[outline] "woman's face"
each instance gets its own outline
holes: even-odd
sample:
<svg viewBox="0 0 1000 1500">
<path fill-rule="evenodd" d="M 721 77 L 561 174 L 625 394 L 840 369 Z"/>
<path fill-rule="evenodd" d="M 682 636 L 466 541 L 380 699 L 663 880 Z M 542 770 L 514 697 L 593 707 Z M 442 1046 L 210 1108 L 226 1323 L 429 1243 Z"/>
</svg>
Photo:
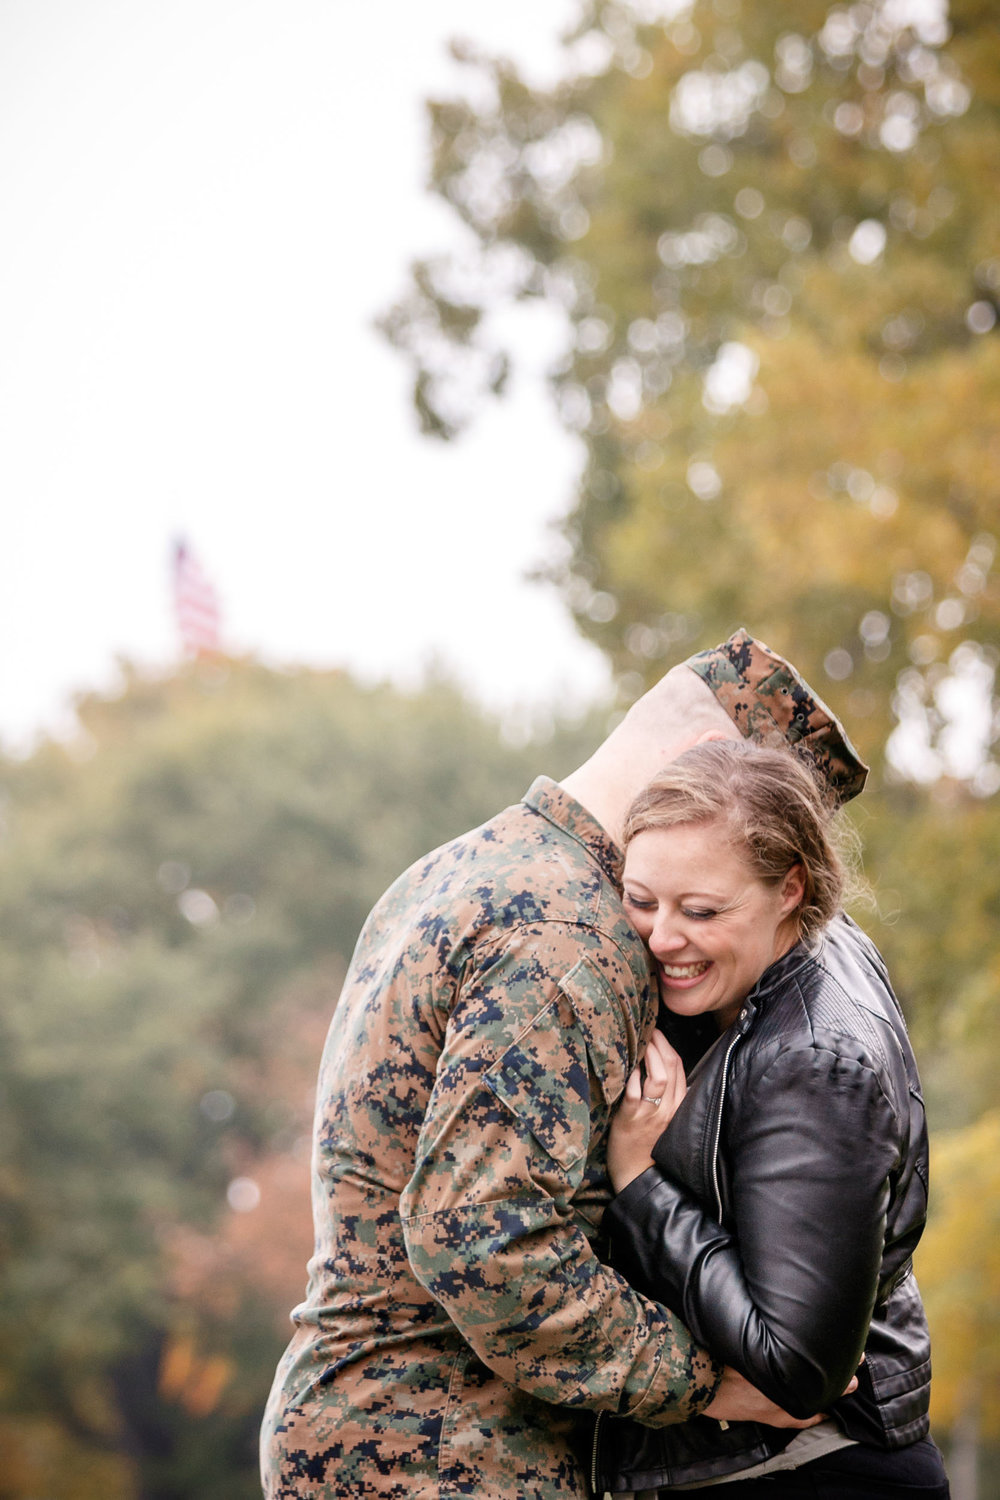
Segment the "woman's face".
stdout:
<svg viewBox="0 0 1000 1500">
<path fill-rule="evenodd" d="M 797 912 L 804 889 L 801 867 L 796 864 L 778 884 L 767 884 L 754 873 L 720 822 L 710 821 L 642 831 L 627 846 L 624 871 L 624 899 L 628 916 L 655 959 L 664 1004 L 678 1015 L 716 1014 L 721 1028 L 735 1020 L 741 1003 L 768 966 L 793 946 L 798 936 Z"/>
</svg>

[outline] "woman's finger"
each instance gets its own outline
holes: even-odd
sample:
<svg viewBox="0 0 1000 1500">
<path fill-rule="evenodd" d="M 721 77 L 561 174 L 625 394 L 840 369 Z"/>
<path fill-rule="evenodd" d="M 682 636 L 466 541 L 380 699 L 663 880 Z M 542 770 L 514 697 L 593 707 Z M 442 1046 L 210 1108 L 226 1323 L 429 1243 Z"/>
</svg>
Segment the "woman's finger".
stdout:
<svg viewBox="0 0 1000 1500">
<path fill-rule="evenodd" d="M 655 1109 L 663 1129 L 670 1120 L 688 1090 L 682 1061 L 679 1055 L 660 1031 L 654 1030 L 644 1059 L 645 1079 L 642 1098 Z"/>
<path fill-rule="evenodd" d="M 671 1045 L 663 1033 L 657 1029 L 653 1032 L 647 1058 L 650 1053 L 654 1053 L 667 1071 L 677 1068 L 684 1069 L 680 1056 Z"/>
<path fill-rule="evenodd" d="M 648 1098 L 661 1096 L 667 1079 L 667 1071 L 663 1061 L 655 1045 L 651 1044 L 645 1055 L 644 1062 L 646 1077 L 646 1084 L 644 1092 Z"/>
</svg>

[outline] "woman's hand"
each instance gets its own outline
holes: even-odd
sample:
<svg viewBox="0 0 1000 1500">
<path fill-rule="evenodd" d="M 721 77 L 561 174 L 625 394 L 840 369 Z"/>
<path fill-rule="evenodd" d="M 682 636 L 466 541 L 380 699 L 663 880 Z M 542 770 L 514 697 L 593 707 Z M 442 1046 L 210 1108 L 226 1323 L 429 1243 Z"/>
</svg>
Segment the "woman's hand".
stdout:
<svg viewBox="0 0 1000 1500">
<path fill-rule="evenodd" d="M 804 1419 L 796 1419 L 775 1404 L 734 1369 L 726 1366 L 720 1384 L 712 1401 L 704 1410 L 702 1415 L 714 1418 L 726 1427 L 730 1421 L 751 1421 L 777 1427 L 802 1429 L 813 1426 L 823 1420 L 823 1414 Z M 857 1389 L 858 1381 L 856 1375 L 850 1381 L 843 1394 L 848 1395 Z"/>
<path fill-rule="evenodd" d="M 686 1082 L 681 1058 L 657 1029 L 653 1035 L 641 1069 L 637 1067 L 629 1077 L 624 1094 L 613 1119 L 608 1144 L 608 1168 L 614 1190 L 617 1194 L 652 1164 L 652 1147 L 673 1116 L 686 1092 Z"/>
</svg>

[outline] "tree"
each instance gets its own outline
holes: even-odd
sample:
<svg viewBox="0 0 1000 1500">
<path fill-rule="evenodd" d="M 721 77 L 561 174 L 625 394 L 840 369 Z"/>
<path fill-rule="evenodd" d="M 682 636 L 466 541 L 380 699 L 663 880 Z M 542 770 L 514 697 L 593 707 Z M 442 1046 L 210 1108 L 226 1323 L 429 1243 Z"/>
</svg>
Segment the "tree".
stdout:
<svg viewBox="0 0 1000 1500">
<path fill-rule="evenodd" d="M 948 25 L 896 0 L 850 6 L 805 3 L 794 10 L 733 0 L 646 7 L 610 2 L 586 7 L 566 49 L 567 81 L 547 93 L 529 89 L 506 63 L 465 53 L 477 76 L 476 100 L 432 104 L 433 185 L 469 228 L 469 253 L 418 265 L 409 295 L 384 321 L 389 335 L 415 362 L 417 402 L 428 428 L 446 436 L 467 419 L 470 373 L 498 389 L 513 356 L 501 343 L 504 304 L 543 298 L 564 311 L 568 350 L 552 376 L 561 420 L 582 437 L 587 459 L 576 507 L 565 524 L 572 556 L 557 578 L 581 629 L 609 653 L 629 697 L 672 661 L 743 620 L 786 649 L 849 715 L 864 749 L 878 757 L 901 714 L 938 749 L 943 766 L 995 790 L 1000 772 L 949 735 L 948 697 L 955 674 L 991 695 L 1000 601 L 994 562 L 1000 383 L 998 197 L 982 190 L 1000 153 L 1000 37 L 982 0 L 955 0 Z"/>
<path fill-rule="evenodd" d="M 288 1333 L 288 1310 L 301 1297 L 309 1249 L 308 1156 L 312 1088 L 325 1031 L 359 927 L 375 898 L 412 859 L 519 796 L 543 761 L 558 775 L 594 740 L 593 725 L 513 750 L 491 722 L 442 681 L 411 694 L 360 686 L 342 673 L 270 672 L 250 662 L 201 663 L 157 681 L 130 672 L 121 698 L 83 700 L 79 739 L 0 766 L 7 828 L 0 850 L 0 973 L 5 999 L 0 1025 L 0 1395 L 1 1497 L 19 1500 L 40 1492 L 87 1500 L 112 1494 L 127 1500 L 233 1500 L 258 1494 L 255 1439 L 270 1378 Z"/>
<path fill-rule="evenodd" d="M 942 1184 L 937 1213 L 921 1248 L 921 1273 L 935 1327 L 948 1328 L 948 1338 L 938 1341 L 935 1354 L 932 1418 L 956 1436 L 952 1475 L 957 1497 L 975 1493 L 978 1430 L 1000 1431 L 1000 1148 L 1000 1115 L 995 1109 L 986 1112 L 976 1124 L 938 1139 L 932 1163 L 935 1177 Z"/>
</svg>

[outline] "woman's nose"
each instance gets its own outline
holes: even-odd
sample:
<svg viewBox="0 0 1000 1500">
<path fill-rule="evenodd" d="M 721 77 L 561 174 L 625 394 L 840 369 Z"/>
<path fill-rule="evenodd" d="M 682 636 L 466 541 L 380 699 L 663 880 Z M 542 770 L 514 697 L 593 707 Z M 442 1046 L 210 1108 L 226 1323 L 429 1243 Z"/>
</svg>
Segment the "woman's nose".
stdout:
<svg viewBox="0 0 1000 1500">
<path fill-rule="evenodd" d="M 658 957 L 662 957 L 678 951 L 685 946 L 686 939 L 682 933 L 677 930 L 675 923 L 668 919 L 663 919 L 656 924 L 650 937 L 650 950 Z"/>
</svg>

